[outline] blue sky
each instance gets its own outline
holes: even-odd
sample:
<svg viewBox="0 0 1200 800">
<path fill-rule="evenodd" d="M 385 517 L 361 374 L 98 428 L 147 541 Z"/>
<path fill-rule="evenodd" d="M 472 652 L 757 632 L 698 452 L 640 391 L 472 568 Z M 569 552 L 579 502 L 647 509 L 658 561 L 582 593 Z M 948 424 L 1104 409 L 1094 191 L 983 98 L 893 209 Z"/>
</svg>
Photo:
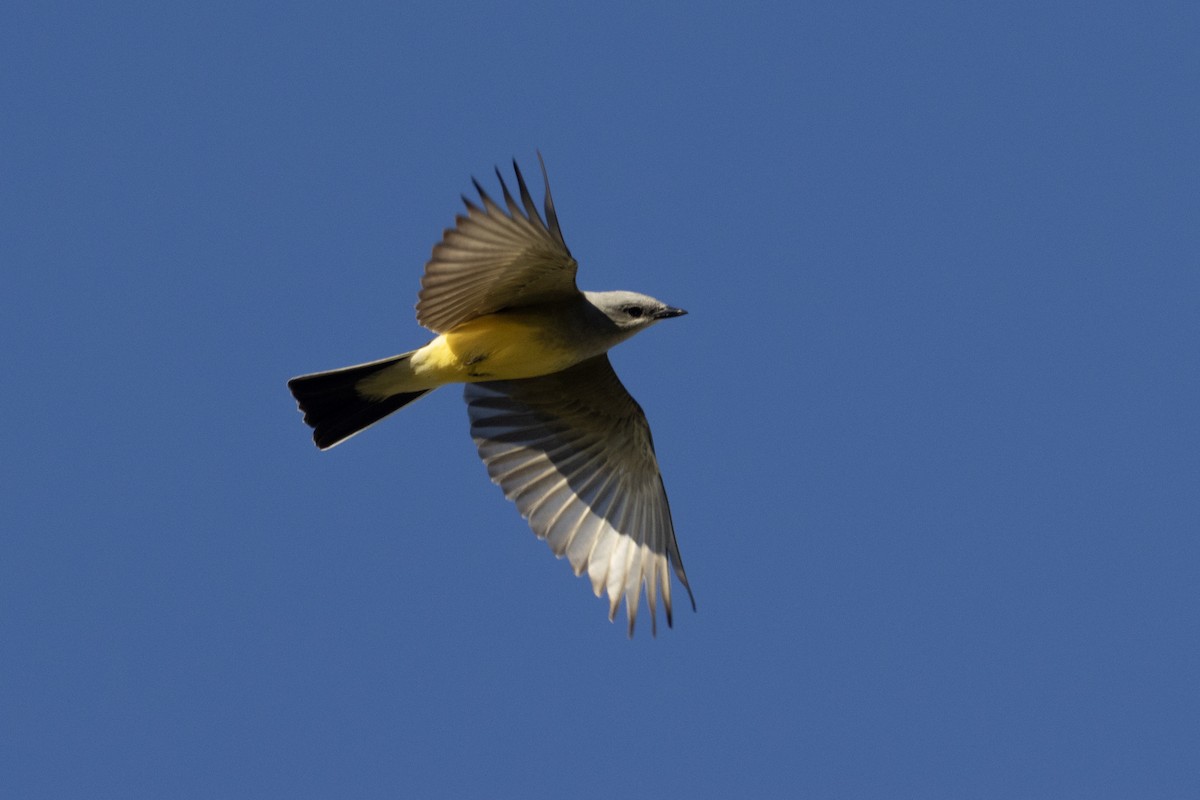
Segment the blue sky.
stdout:
<svg viewBox="0 0 1200 800">
<path fill-rule="evenodd" d="M 0 260 L 4 273 L 0 598 L 0 794 L 13 797 L 1184 797 L 1200 792 L 1200 608 L 1200 373 L 1199 14 L 1190 3 L 818 4 L 558 5 L 559 4 L 8 4 L 0 14 Z M 674 630 L 628 640 L 587 586 L 533 537 L 477 461 L 460 393 L 444 389 L 333 452 L 316 451 L 284 385 L 292 375 L 390 355 L 424 343 L 412 311 L 422 266 L 471 183 L 516 156 L 531 172 L 538 147 L 545 155 L 564 232 L 586 289 L 635 288 L 692 312 L 614 350 L 612 361 L 651 422 L 698 611 L 678 610 Z"/>
</svg>

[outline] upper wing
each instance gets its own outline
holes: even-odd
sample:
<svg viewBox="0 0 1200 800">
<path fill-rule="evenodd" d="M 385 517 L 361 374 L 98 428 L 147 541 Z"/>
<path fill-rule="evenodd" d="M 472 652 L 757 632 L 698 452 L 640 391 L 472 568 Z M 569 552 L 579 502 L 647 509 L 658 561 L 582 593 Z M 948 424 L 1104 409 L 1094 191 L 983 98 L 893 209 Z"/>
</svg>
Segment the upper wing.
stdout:
<svg viewBox="0 0 1200 800">
<path fill-rule="evenodd" d="M 539 538 L 545 539 L 558 557 L 567 556 L 577 576 L 586 569 L 597 597 L 605 587 L 610 599 L 610 621 L 624 596 L 631 636 L 643 585 L 656 633 L 656 604 L 660 589 L 669 626 L 672 622 L 669 562 L 694 603 L 679 554 L 667 500 L 644 413 L 617 378 L 605 354 L 555 374 L 522 380 L 466 384 L 472 435 L 493 481 L 514 501 Z"/>
<path fill-rule="evenodd" d="M 442 241 L 436 244 L 423 276 L 416 310 L 418 323 L 436 332 L 444 332 L 464 321 L 508 307 L 534 304 L 578 295 L 575 279 L 577 263 L 567 249 L 557 219 L 543 162 L 542 169 L 545 185 L 545 212 L 547 222 L 543 222 L 514 159 L 514 166 L 524 211 L 513 198 L 497 168 L 507 211 L 494 202 L 473 178 L 483 204 L 482 209 L 464 196 L 467 213 L 456 217 L 456 228 L 445 230 Z"/>
</svg>

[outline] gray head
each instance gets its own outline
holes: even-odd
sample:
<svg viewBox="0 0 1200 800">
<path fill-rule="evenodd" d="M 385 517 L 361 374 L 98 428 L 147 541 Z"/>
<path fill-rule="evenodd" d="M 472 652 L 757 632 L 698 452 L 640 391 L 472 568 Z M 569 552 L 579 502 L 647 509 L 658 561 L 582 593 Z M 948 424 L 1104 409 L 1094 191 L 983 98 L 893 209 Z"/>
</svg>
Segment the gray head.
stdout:
<svg viewBox="0 0 1200 800">
<path fill-rule="evenodd" d="M 681 316 L 688 313 L 682 309 L 672 307 L 650 296 L 627 291 L 609 291 L 605 292 L 582 292 L 588 301 L 607 316 L 622 334 L 621 338 L 627 338 L 635 333 L 648 327 L 663 319 Z"/>
</svg>

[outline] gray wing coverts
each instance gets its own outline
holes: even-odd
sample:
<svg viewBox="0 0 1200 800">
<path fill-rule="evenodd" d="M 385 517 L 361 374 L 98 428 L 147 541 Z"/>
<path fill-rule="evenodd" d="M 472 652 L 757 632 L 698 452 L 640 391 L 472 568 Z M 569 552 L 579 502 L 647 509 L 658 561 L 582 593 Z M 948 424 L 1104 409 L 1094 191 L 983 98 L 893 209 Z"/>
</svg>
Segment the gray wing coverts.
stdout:
<svg viewBox="0 0 1200 800">
<path fill-rule="evenodd" d="M 549 376 L 520 380 L 467 384 L 465 391 L 474 441 L 491 477 L 515 503 L 538 537 L 546 540 L 556 556 L 567 558 L 578 576 L 586 571 L 597 596 L 607 589 L 611 621 L 624 597 L 631 636 L 643 586 L 656 633 L 656 606 L 660 591 L 668 624 L 672 622 L 669 564 L 691 597 L 674 534 L 669 508 L 644 413 L 619 381 L 606 356 L 601 355 Z"/>
<path fill-rule="evenodd" d="M 477 181 L 473 182 L 482 201 L 482 208 L 463 196 L 468 213 L 456 216 L 456 227 L 446 230 L 426 266 L 416 309 L 418 323 L 438 333 L 446 332 L 462 322 L 502 309 L 569 298 L 579 294 L 575 282 L 577 264 L 566 247 L 556 215 L 544 166 L 546 223 L 542 219 L 514 160 L 521 202 L 519 206 L 497 169 L 504 197 L 504 209 L 490 198 Z"/>
</svg>

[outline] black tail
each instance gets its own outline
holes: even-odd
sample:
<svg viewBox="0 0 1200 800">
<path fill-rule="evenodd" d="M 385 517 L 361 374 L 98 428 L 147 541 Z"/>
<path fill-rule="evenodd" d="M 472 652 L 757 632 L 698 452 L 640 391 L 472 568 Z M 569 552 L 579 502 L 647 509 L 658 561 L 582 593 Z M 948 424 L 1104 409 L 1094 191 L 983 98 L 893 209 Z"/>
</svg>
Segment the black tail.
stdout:
<svg viewBox="0 0 1200 800">
<path fill-rule="evenodd" d="M 320 449 L 326 449 L 337 444 L 425 394 L 428 390 L 396 394 L 379 399 L 361 395 L 355 387 L 363 379 L 408 358 L 410 353 L 391 358 L 346 368 L 296 377 L 287 382 L 304 415 L 304 421 L 314 429 L 313 440 Z"/>
</svg>

